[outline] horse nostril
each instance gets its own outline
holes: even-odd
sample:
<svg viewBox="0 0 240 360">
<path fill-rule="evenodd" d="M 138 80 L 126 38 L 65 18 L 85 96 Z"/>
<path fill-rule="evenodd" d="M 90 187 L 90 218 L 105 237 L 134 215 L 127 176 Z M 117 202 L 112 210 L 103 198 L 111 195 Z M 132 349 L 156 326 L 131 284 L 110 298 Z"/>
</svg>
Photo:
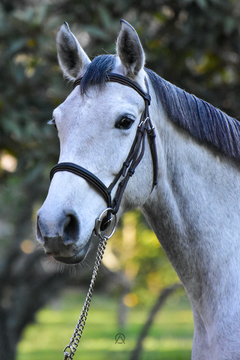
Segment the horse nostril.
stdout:
<svg viewBox="0 0 240 360">
<path fill-rule="evenodd" d="M 79 223 L 77 219 L 74 215 L 70 214 L 68 216 L 67 214 L 67 219 L 64 225 L 63 232 L 63 243 L 66 245 L 70 245 L 76 242 L 78 242 L 77 241 L 79 237 Z"/>
</svg>

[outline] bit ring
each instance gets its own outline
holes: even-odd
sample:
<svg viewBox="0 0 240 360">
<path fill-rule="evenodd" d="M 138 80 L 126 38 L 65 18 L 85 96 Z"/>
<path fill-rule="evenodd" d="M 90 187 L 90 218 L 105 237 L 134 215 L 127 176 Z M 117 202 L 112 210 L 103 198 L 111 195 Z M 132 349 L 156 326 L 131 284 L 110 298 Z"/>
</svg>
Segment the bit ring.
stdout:
<svg viewBox="0 0 240 360">
<path fill-rule="evenodd" d="M 111 208 L 106 208 L 99 216 L 95 221 L 95 228 L 94 228 L 96 235 L 97 235 L 102 239 L 104 238 L 108 240 L 114 233 L 116 228 L 117 222 L 117 215 L 112 213 L 113 209 Z M 110 232 L 109 235 L 105 234 L 103 230 L 101 228 L 103 221 L 106 217 L 109 214 L 107 213 L 111 213 L 111 218 L 106 222 L 109 222 L 109 225 L 107 226 L 107 230 L 111 224 Z"/>
</svg>

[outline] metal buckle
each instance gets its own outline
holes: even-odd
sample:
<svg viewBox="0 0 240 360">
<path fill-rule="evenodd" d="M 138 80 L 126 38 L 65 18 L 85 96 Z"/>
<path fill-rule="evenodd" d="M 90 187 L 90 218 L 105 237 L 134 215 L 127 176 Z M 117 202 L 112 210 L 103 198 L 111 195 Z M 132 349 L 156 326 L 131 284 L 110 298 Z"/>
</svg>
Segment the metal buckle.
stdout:
<svg viewBox="0 0 240 360">
<path fill-rule="evenodd" d="M 95 228 L 94 228 L 96 235 L 100 237 L 102 239 L 104 238 L 108 240 L 114 233 L 116 228 L 117 222 L 117 218 L 116 214 L 112 214 L 113 209 L 111 208 L 106 208 L 99 216 L 95 221 Z M 105 219 L 109 212 L 111 213 L 111 217 L 108 221 L 109 224 L 105 230 L 101 230 L 101 226 L 104 219 Z"/>
</svg>

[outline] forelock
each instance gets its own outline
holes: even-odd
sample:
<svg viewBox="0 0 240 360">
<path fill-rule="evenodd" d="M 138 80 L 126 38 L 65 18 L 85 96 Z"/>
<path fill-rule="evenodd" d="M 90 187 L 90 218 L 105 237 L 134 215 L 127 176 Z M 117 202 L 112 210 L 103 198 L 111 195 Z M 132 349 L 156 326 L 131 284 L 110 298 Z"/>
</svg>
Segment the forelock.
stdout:
<svg viewBox="0 0 240 360">
<path fill-rule="evenodd" d="M 93 59 L 93 60 L 88 66 L 86 71 L 83 76 L 81 80 L 80 88 L 82 94 L 86 94 L 87 90 L 92 86 L 96 86 L 103 87 L 106 82 L 107 77 L 108 73 L 112 71 L 114 67 L 116 59 L 114 55 L 100 55 Z"/>
</svg>

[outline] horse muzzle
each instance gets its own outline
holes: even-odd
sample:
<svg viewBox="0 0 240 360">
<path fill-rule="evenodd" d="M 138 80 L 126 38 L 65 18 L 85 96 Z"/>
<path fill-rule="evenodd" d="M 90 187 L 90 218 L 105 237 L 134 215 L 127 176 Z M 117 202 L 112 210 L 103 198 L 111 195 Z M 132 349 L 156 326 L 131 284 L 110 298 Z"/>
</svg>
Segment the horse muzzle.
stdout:
<svg viewBox="0 0 240 360">
<path fill-rule="evenodd" d="M 37 238 L 39 242 L 43 247 L 47 255 L 51 256 L 56 260 L 68 264 L 76 264 L 81 262 L 85 259 L 89 252 L 92 236 L 89 237 L 87 241 L 81 245 L 79 245 L 80 233 L 80 221 L 76 215 L 72 214 L 63 214 L 57 218 L 58 220 L 51 218 L 50 214 L 47 215 L 42 208 L 38 211 L 37 218 Z M 111 214 L 111 208 L 106 208 L 95 221 L 95 227 L 92 235 L 95 233 L 99 238 L 110 238 L 113 234 L 115 230 L 117 222 L 117 218 L 116 215 Z"/>
<path fill-rule="evenodd" d="M 58 261 L 69 264 L 75 264 L 80 262 L 84 260 L 88 252 L 90 245 L 90 239 L 85 243 L 79 246 L 80 233 L 80 222 L 75 214 L 64 214 L 64 213 L 60 216 L 58 216 L 58 220 L 54 219 L 48 214 L 46 214 L 41 208 L 37 215 L 37 238 L 39 242 L 43 247 L 47 255 L 51 256 Z"/>
</svg>

